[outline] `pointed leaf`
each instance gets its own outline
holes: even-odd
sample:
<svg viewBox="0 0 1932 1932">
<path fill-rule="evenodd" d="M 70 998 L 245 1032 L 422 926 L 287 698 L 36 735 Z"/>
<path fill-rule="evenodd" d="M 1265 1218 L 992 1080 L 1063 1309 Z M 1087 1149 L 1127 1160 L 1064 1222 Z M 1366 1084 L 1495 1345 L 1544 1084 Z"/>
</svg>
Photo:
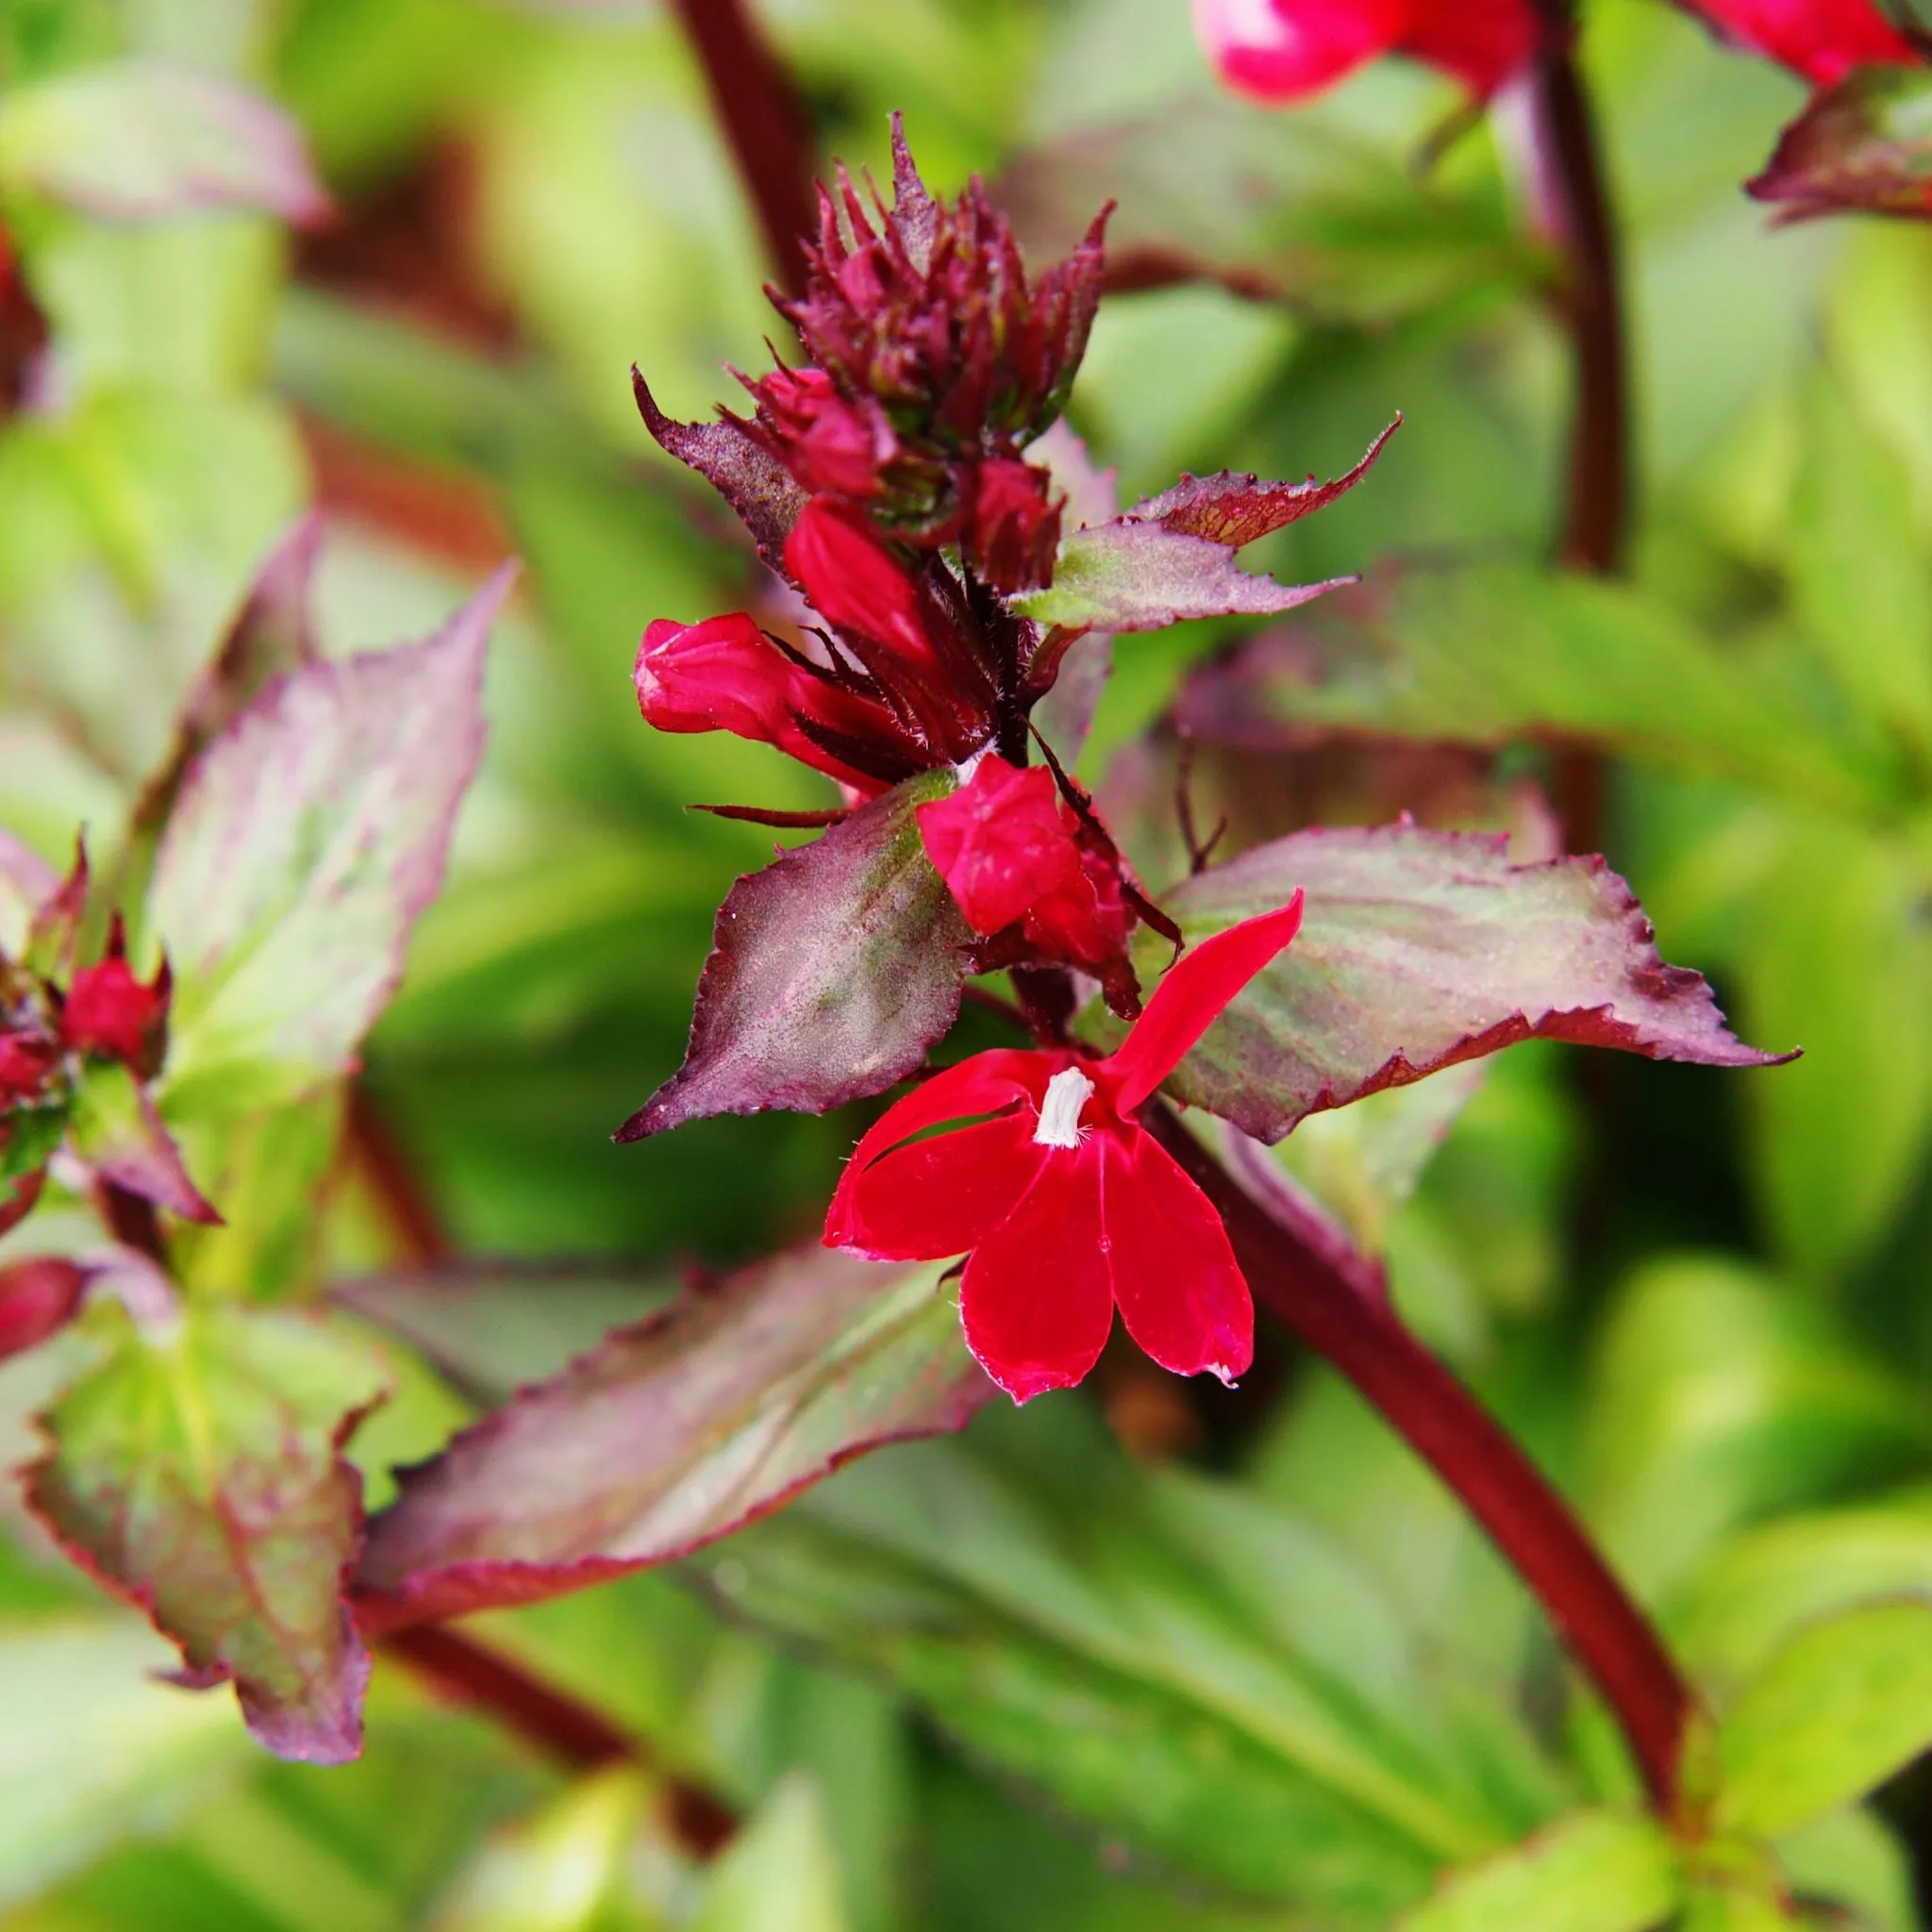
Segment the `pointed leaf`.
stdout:
<svg viewBox="0 0 1932 1932">
<path fill-rule="evenodd" d="M 180 1152 L 158 1115 L 153 1102 L 128 1069 L 118 1063 L 90 1063 L 76 1090 L 69 1128 L 69 1145 L 101 1178 L 192 1222 L 219 1225 L 222 1216 L 192 1183 Z"/>
<path fill-rule="evenodd" d="M 1339 477 L 1319 484 L 1311 475 L 1303 483 L 1263 482 L 1256 475 L 1224 472 L 1204 478 L 1185 475 L 1168 491 L 1137 504 L 1125 515 L 1124 522 L 1148 524 L 1238 549 L 1320 509 L 1347 492 L 1365 475 L 1403 421 L 1399 413 L 1354 467 Z"/>
<path fill-rule="evenodd" d="M 950 792 L 956 780 L 947 769 L 904 782 L 810 843 L 782 856 L 770 868 L 738 880 L 719 912 L 711 954 L 700 981 L 687 1058 L 680 1071 L 618 1131 L 620 1141 L 634 1141 L 705 1116 L 780 1108 L 814 1113 L 883 1090 L 914 1070 L 957 1017 L 971 930 L 924 850 L 914 808 Z"/>
<path fill-rule="evenodd" d="M 1754 198 L 1777 205 L 1780 221 L 1790 222 L 1841 212 L 1870 212 L 1932 219 L 1932 78 L 1920 69 L 1868 66 L 1837 87 L 1814 97 L 1802 115 L 1783 130 L 1768 167 L 1745 187 Z"/>
<path fill-rule="evenodd" d="M 1287 903 L 1297 889 L 1307 891 L 1304 924 L 1294 944 L 1247 987 L 1175 1071 L 1168 1085 L 1180 1099 L 1218 1113 L 1256 1139 L 1276 1141 L 1303 1117 L 1536 1036 L 1722 1066 L 1759 1066 L 1774 1061 L 1729 1034 L 1701 975 L 1664 964 L 1629 887 L 1594 858 L 1514 867 L 1501 837 L 1437 833 L 1401 824 L 1374 830 L 1321 829 L 1291 835 L 1179 884 L 1162 901 L 1191 942 Z M 1162 963 L 1149 945 L 1143 970 L 1150 978 Z"/>
<path fill-rule="evenodd" d="M 1721 1828 L 1770 1838 L 1794 1829 L 1863 1796 L 1932 1745 L 1932 1604 L 1893 1603 L 1857 1609 L 1806 1628 L 1778 1653 L 1725 1715 L 1719 1733 L 1724 1774 L 1715 1812 Z"/>
<path fill-rule="evenodd" d="M 1644 1932 L 1662 1924 L 1677 1902 L 1680 1886 L 1676 1854 L 1661 1824 L 1639 1814 L 1602 1809 L 1576 1812 L 1508 1852 L 1452 1875 L 1430 1900 L 1399 1920 L 1398 1932 L 1499 1932 L 1506 1927 L 1536 1927 L 1538 1932 Z"/>
<path fill-rule="evenodd" d="M 1188 619 L 1241 614 L 1279 614 L 1355 579 L 1337 579 L 1313 585 L 1283 586 L 1271 578 L 1241 572 L 1222 543 L 1147 523 L 1124 520 L 1071 533 L 1061 541 L 1051 589 L 1014 600 L 1015 608 L 1038 623 L 1070 630 L 1097 629 L 1117 633 L 1160 629 Z"/>
<path fill-rule="evenodd" d="M 401 1475 L 398 1500 L 375 1520 L 358 1574 L 358 1617 L 366 1630 L 558 1594 L 625 1571 L 672 1560 L 771 1510 L 852 1457 L 887 1441 L 958 1429 L 993 1391 L 965 1351 L 955 1304 L 937 1290 L 937 1268 L 886 1269 L 816 1248 L 797 1250 L 692 1293 L 661 1315 L 617 1333 L 556 1377 L 529 1388 L 460 1437 L 435 1461 Z"/>
<path fill-rule="evenodd" d="M 640 370 L 632 368 L 634 395 L 648 430 L 663 450 L 710 483 L 743 522 L 766 565 L 782 573 L 785 542 L 809 497 L 788 471 L 738 423 L 728 417 L 716 423 L 681 423 L 665 415 L 658 406 Z"/>
<path fill-rule="evenodd" d="M 77 1309 L 89 1279 L 87 1271 L 69 1259 L 41 1256 L 0 1268 L 0 1361 L 35 1346 L 64 1326 Z"/>
<path fill-rule="evenodd" d="M 0 826 L 0 958 L 20 958 L 37 911 L 59 888 L 58 876 L 34 851 Z"/>
<path fill-rule="evenodd" d="M 0 112 L 0 178 L 87 212 L 114 219 L 155 219 L 222 208 L 256 208 L 299 224 L 319 219 L 330 205 L 308 161 L 300 131 L 281 109 L 266 98 L 217 75 L 158 59 L 129 59 L 42 82 L 10 94 Z"/>
<path fill-rule="evenodd" d="M 203 1685 L 233 1680 L 251 1732 L 280 1757 L 341 1763 L 358 1754 L 367 1661 L 342 1602 L 342 1584 L 360 1540 L 359 1480 L 340 1457 L 341 1445 L 385 1386 L 373 1357 L 318 1323 L 278 1313 L 213 1307 L 190 1309 L 170 1326 L 125 1327 L 111 1355 L 63 1394 L 42 1422 L 50 1451 L 27 1472 L 29 1503 L 81 1564 L 149 1615 L 182 1649 L 187 1680 Z"/>
<path fill-rule="evenodd" d="M 484 731 L 480 696 L 485 641 L 514 572 L 505 565 L 443 628 L 425 642 L 304 668 L 268 690 L 222 734 L 190 774 L 158 855 L 148 910 L 176 976 L 161 1105 L 169 1115 L 247 1112 L 286 1104 L 352 1066 L 360 1041 L 395 989 L 410 927 L 440 885 L 458 807 L 480 757 Z"/>
</svg>

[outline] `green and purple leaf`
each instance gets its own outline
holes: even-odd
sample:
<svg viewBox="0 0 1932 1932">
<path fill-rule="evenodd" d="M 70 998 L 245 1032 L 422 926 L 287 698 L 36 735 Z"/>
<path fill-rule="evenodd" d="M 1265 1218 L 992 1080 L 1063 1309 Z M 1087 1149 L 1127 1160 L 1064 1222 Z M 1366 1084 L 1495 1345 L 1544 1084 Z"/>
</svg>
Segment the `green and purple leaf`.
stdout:
<svg viewBox="0 0 1932 1932">
<path fill-rule="evenodd" d="M 635 1141 L 709 1115 L 783 1108 L 812 1113 L 881 1091 L 914 1070 L 957 1017 L 973 934 L 924 849 L 913 810 L 954 788 L 948 769 L 907 780 L 813 841 L 736 883 L 719 911 L 711 952 L 699 984 L 690 1044 L 682 1069 L 618 1130 L 619 1141 Z"/>
<path fill-rule="evenodd" d="M 491 1605 L 534 1601 L 681 1557 L 774 1509 L 855 1456 L 884 1443 L 959 1429 L 994 1391 L 964 1348 L 958 1314 L 933 1266 L 885 1268 L 814 1247 L 792 1251 L 687 1295 L 668 1310 L 615 1334 L 555 1377 L 522 1391 L 425 1466 L 401 1474 L 398 1500 L 373 1522 L 358 1575 L 357 1616 L 366 1633 Z"/>
<path fill-rule="evenodd" d="M 1403 421 L 1399 412 L 1353 468 L 1339 477 L 1319 483 L 1311 474 L 1303 483 L 1265 482 L 1253 474 L 1224 472 L 1201 479 L 1187 474 L 1170 490 L 1135 505 L 1122 519 L 1127 523 L 1150 524 L 1232 548 L 1241 548 L 1325 507 L 1351 490 L 1366 475 Z"/>
<path fill-rule="evenodd" d="M 480 757 L 485 730 L 480 702 L 485 642 L 515 572 L 506 564 L 444 627 L 425 642 L 303 668 L 271 686 L 223 730 L 188 774 L 158 854 L 149 899 L 149 918 L 175 973 L 169 1057 L 160 1101 L 170 1120 L 200 1113 L 238 1114 L 288 1104 L 352 1067 L 361 1040 L 394 991 L 413 922 L 440 888 L 457 811 Z"/>
<path fill-rule="evenodd" d="M 1867 212 L 1924 220 L 1932 217 L 1932 77 L 1924 69 L 1867 67 L 1813 99 L 1801 116 L 1784 130 L 1765 171 L 1746 184 L 1747 193 L 1777 207 L 1779 222 L 1788 223 L 1836 213 Z"/>
<path fill-rule="evenodd" d="M 361 1541 L 360 1481 L 339 1453 L 358 1421 L 384 1393 L 383 1372 L 368 1353 L 321 1324 L 282 1313 L 209 1306 L 139 1327 L 126 1322 L 110 1354 L 66 1392 L 41 1422 L 49 1452 L 26 1473 L 28 1502 L 79 1563 L 119 1594 L 142 1607 L 182 1651 L 185 1680 L 203 1687 L 232 1680 L 252 1734 L 277 1756 L 317 1762 L 343 1762 L 358 1755 L 367 1659 L 344 1604 L 344 1582 Z"/>
<path fill-rule="evenodd" d="M 222 208 L 254 208 L 296 224 L 320 220 L 331 206 L 307 155 L 301 131 L 283 110 L 267 98 L 218 75 L 159 59 L 131 58 L 58 76 L 11 93 L 0 111 L 0 180 L 89 214 L 115 220 L 155 220 Z"/>
<path fill-rule="evenodd" d="M 192 1183 L 179 1149 L 166 1128 L 150 1095 L 125 1065 L 93 1060 L 88 1065 L 75 1091 L 68 1131 L 68 1146 L 102 1179 L 189 1221 L 205 1224 L 220 1224 L 223 1217 Z"/>
<path fill-rule="evenodd" d="M 648 430 L 662 449 L 712 485 L 745 525 L 764 563 L 782 574 L 784 545 L 809 496 L 789 473 L 742 425 L 728 417 L 713 423 L 684 424 L 665 415 L 658 406 L 640 370 L 632 368 L 635 399 Z"/>
<path fill-rule="evenodd" d="M 1625 882 L 1594 858 L 1512 866 L 1502 837 L 1431 832 L 1406 824 L 1376 829 L 1320 829 L 1293 834 L 1180 883 L 1161 902 L 1191 942 L 1286 903 L 1299 888 L 1306 892 L 1306 918 L 1295 942 L 1237 998 L 1175 1071 L 1170 1091 L 1264 1141 L 1278 1141 L 1305 1117 L 1534 1037 L 1723 1066 L 1763 1066 L 1786 1058 L 1748 1048 L 1728 1031 L 1702 976 L 1661 960 L 1649 924 Z M 1165 943 L 1148 945 L 1142 974 L 1158 974 Z"/>
<path fill-rule="evenodd" d="M 1075 632 L 1092 628 L 1116 633 L 1162 629 L 1184 620 L 1242 614 L 1279 614 L 1356 579 L 1351 577 L 1301 586 L 1284 586 L 1268 577 L 1242 572 L 1223 543 L 1130 517 L 1073 532 L 1061 541 L 1051 588 L 1015 600 L 1015 608 L 1040 625 Z"/>
</svg>

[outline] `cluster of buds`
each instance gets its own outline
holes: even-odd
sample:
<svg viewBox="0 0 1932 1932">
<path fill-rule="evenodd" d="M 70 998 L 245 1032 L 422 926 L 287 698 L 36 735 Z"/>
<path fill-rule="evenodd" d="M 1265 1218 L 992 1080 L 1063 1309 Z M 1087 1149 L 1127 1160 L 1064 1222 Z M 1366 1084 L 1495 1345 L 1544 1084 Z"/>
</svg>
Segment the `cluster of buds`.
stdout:
<svg viewBox="0 0 1932 1932">
<path fill-rule="evenodd" d="M 772 299 L 795 328 L 807 361 L 745 383 L 758 407 L 749 420 L 723 411 L 717 425 L 675 425 L 662 417 L 640 382 L 640 404 L 658 441 L 721 489 L 811 611 L 794 638 L 776 635 L 741 611 L 689 625 L 659 619 L 645 630 L 634 671 L 640 709 L 653 726 L 676 733 L 722 730 L 772 745 L 837 781 L 854 807 L 921 773 L 954 767 L 963 789 L 921 816 L 928 848 L 978 936 L 982 965 L 1071 964 L 1099 979 L 1117 1011 L 1140 1009 L 1125 943 L 1137 918 L 1154 916 L 1078 790 L 1042 770 L 1024 771 L 1027 712 L 1050 684 L 1065 637 L 1045 638 L 1006 600 L 1051 582 L 1063 509 L 1046 468 L 1026 459 L 1028 448 L 1062 411 L 1102 290 L 1104 213 L 1076 252 L 1030 283 L 1011 232 L 976 180 L 949 207 L 927 192 L 894 118 L 894 202 L 867 208 L 841 171 L 836 195 L 821 191 L 822 225 L 804 294 Z"/>
<path fill-rule="evenodd" d="M 140 1079 L 152 1078 L 164 1057 L 170 977 L 165 963 L 149 983 L 137 977 L 127 960 L 124 927 L 116 916 L 103 958 L 71 974 L 62 989 L 60 960 L 71 957 L 85 891 L 84 862 L 38 921 L 25 964 L 0 957 L 0 1232 L 23 1218 L 38 1198 L 48 1159 L 62 1136 L 81 1067 L 90 1059 L 123 1064 Z M 44 974 L 33 965 L 50 961 Z"/>
<path fill-rule="evenodd" d="M 773 298 L 798 336 L 807 362 L 744 382 L 758 408 L 747 428 L 806 491 L 857 507 L 897 541 L 923 550 L 956 545 L 977 579 L 1007 594 L 1050 583 L 1061 516 L 1048 472 L 1024 460 L 1024 451 L 1063 411 L 1102 291 L 1104 210 L 1078 249 L 1030 285 L 1012 231 L 975 179 L 950 208 L 927 192 L 894 120 L 894 205 L 869 209 L 841 170 L 837 196 L 821 190 L 820 236 L 807 253 L 809 277 L 798 299 Z"/>
</svg>

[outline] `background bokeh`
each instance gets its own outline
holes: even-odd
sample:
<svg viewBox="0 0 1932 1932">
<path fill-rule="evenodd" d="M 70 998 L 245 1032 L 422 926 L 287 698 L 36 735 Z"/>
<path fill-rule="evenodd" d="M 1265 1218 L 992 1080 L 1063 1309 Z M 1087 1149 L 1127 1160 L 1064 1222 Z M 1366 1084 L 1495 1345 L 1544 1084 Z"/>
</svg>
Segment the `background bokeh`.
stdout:
<svg viewBox="0 0 1932 1932">
<path fill-rule="evenodd" d="M 1365 485 L 1248 560 L 1306 579 L 1384 564 L 1499 566 L 1378 658 L 1341 610 L 1236 662 L 1226 625 L 1127 640 L 1084 765 L 1157 886 L 1180 861 L 1170 802 L 1181 702 L 1203 819 L 1247 841 L 1316 821 L 1502 825 L 1531 854 L 1551 836 L 1538 720 L 1564 723 L 1609 747 L 1602 846 L 1655 918 L 1665 958 L 1705 971 L 1744 1037 L 1807 1058 L 1752 1076 L 1534 1047 L 1308 1124 L 1283 1157 L 1389 1258 L 1403 1307 L 1554 1472 L 1707 1684 L 1732 1682 L 1808 1609 L 1932 1586 L 1932 231 L 1855 221 L 1777 229 L 1740 192 L 1803 91 L 1651 0 L 1591 0 L 1584 39 L 1627 266 L 1640 491 L 1631 585 L 1608 619 L 1551 591 L 1570 378 L 1503 111 L 1421 160 L 1457 106 L 1438 77 L 1384 62 L 1311 108 L 1268 114 L 1218 92 L 1179 0 L 766 0 L 757 9 L 831 154 L 881 172 L 894 107 L 936 190 L 982 172 L 1042 251 L 1118 195 L 1118 249 L 1189 271 L 1106 302 L 1071 414 L 1128 500 L 1188 468 L 1338 475 L 1399 408 L 1407 424 Z M 628 678 L 643 623 L 740 608 L 754 591 L 736 531 L 642 434 L 627 380 L 636 360 L 669 410 L 698 417 L 767 357 L 759 236 L 675 18 L 639 0 L 0 0 L 0 186 L 14 95 L 130 53 L 239 75 L 285 104 L 339 206 L 303 232 L 237 211 L 112 220 L 4 189 L 13 267 L 0 338 L 0 820 L 59 862 L 78 824 L 113 825 L 265 549 L 306 504 L 325 513 L 320 624 L 330 653 L 423 633 L 505 553 L 527 571 L 491 652 L 489 757 L 363 1082 L 370 1129 L 462 1252 L 608 1269 L 612 1309 L 813 1231 L 859 1116 L 711 1121 L 625 1149 L 608 1134 L 678 1062 L 716 904 L 773 835 L 684 810 L 691 800 L 822 805 L 812 775 L 738 741 L 646 732 Z M 1529 1603 L 1445 1495 L 1343 1387 L 1272 1336 L 1241 1391 L 1194 1391 L 1112 1356 L 1088 1390 L 980 1420 L 963 1441 L 884 1453 L 700 1561 L 477 1625 L 599 1707 L 754 1820 L 714 1879 L 690 1869 L 657 1820 L 654 1775 L 623 1768 L 575 1780 L 379 1662 L 365 1760 L 340 1772 L 271 1763 L 245 1740 L 225 1693 L 194 1699 L 142 1677 L 168 1653 L 0 1514 L 0 1919 L 8 1932 L 378 1932 L 698 1925 L 709 1932 L 1108 1932 L 1382 1924 L 1445 1863 L 1628 1778 Z M 1400 1727 L 1482 1826 L 1462 1840 L 1322 1807 L 1295 1781 L 1328 1725 L 1344 1740 Z M 1932 1870 L 1932 1781 L 1914 1773 L 1796 1851 L 1881 1925 L 1913 1925 L 1912 1873 Z M 355 1159 L 332 1175 L 325 1273 L 341 1280 L 411 1257 Z M 378 1485 L 463 1410 L 430 1375 L 358 1451 Z M 570 1353 L 537 1304 L 506 1317 L 495 1372 L 511 1384 Z M 41 1395 L 31 1361 L 0 1374 L 0 1448 Z"/>
</svg>

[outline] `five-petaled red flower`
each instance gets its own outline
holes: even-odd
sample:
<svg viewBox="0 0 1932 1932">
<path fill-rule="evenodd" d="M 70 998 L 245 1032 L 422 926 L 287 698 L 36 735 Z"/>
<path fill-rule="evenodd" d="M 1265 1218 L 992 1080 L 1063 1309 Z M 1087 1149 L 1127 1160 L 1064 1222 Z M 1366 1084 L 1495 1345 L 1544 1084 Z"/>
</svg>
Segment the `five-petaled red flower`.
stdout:
<svg viewBox="0 0 1932 1932">
<path fill-rule="evenodd" d="M 891 1108 L 860 1141 L 828 1211 L 824 1242 L 881 1260 L 931 1259 L 970 1252 L 960 1289 L 967 1345 L 992 1379 L 1018 1401 L 1080 1381 L 1100 1357 L 1117 1306 L 1134 1341 L 1156 1361 L 1177 1374 L 1212 1373 L 1230 1384 L 1252 1360 L 1253 1306 L 1222 1223 L 1211 1204 L 1137 1117 L 1164 1079 L 1245 985 L 1291 942 L 1301 923 L 1300 893 L 1283 909 L 1244 922 L 1191 948 L 1171 970 L 1115 1054 L 1098 1060 L 1066 1050 L 998 1050 L 978 1055 L 938 1074 Z"/>
</svg>

